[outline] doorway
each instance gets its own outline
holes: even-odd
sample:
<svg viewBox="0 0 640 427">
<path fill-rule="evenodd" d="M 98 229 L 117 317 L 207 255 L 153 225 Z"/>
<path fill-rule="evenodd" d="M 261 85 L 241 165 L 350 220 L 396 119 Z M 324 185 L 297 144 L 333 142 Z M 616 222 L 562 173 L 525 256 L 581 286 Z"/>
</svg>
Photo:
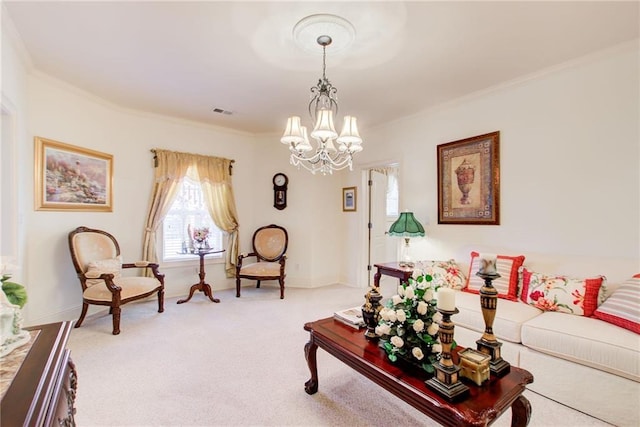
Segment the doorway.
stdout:
<svg viewBox="0 0 640 427">
<path fill-rule="evenodd" d="M 370 287 L 373 283 L 373 277 L 376 270 L 374 265 L 378 263 L 392 262 L 398 258 L 398 242 L 387 234 L 391 225 L 397 218 L 399 214 L 399 187 L 398 183 L 399 171 L 399 164 L 390 164 L 380 167 L 367 169 L 368 197 L 369 202 L 367 219 L 368 235 L 368 283 Z M 381 294 L 388 295 L 395 293 L 395 285 L 397 280 L 383 275 L 380 282 Z"/>
</svg>

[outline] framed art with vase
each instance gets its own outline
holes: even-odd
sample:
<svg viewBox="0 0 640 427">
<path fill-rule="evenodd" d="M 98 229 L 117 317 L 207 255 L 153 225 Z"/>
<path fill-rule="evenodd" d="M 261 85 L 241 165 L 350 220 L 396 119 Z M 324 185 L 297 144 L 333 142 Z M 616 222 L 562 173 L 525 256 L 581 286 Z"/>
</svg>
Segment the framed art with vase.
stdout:
<svg viewBox="0 0 640 427">
<path fill-rule="evenodd" d="M 500 185 L 499 148 L 500 131 L 489 133 L 443 144 L 437 146 L 438 194 L 438 224 L 457 224 L 500 225 L 499 207 Z"/>
</svg>

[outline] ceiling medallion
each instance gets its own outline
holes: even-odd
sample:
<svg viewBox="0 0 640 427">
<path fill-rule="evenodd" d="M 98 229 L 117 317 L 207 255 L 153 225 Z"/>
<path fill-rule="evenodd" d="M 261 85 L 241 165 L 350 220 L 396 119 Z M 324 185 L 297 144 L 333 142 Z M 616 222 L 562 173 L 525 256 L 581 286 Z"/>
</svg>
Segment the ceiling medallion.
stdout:
<svg viewBox="0 0 640 427">
<path fill-rule="evenodd" d="M 347 20 L 339 16 L 328 14 L 313 14 L 302 19 L 293 27 L 293 38 L 297 46 L 308 52 L 317 53 L 317 37 L 330 35 L 332 40 L 331 45 L 331 50 L 336 53 L 341 51 L 348 47 L 354 41 L 356 32 L 354 26 Z"/>
</svg>

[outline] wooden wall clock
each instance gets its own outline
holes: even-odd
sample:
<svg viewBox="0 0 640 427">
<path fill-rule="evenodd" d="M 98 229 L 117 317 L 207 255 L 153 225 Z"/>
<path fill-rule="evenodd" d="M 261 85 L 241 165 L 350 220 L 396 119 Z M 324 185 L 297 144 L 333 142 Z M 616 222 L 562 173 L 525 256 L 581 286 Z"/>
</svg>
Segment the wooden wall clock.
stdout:
<svg viewBox="0 0 640 427">
<path fill-rule="evenodd" d="M 273 178 L 274 202 L 274 207 L 279 210 L 285 209 L 287 205 L 287 196 L 288 178 L 285 174 L 281 173 L 276 173 Z"/>
</svg>

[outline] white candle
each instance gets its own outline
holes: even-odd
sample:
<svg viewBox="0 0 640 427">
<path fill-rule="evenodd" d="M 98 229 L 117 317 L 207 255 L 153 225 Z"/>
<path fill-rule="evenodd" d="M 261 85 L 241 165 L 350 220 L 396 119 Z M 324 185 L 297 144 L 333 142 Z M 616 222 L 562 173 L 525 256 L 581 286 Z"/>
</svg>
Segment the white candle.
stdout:
<svg viewBox="0 0 640 427">
<path fill-rule="evenodd" d="M 437 308 L 441 310 L 448 311 L 454 311 L 456 306 L 455 305 L 455 291 L 450 288 L 446 288 L 440 287 L 437 292 Z"/>
<path fill-rule="evenodd" d="M 484 274 L 493 275 L 497 274 L 496 264 L 497 260 L 497 254 L 492 254 L 485 253 L 483 254 L 479 254 L 479 273 Z"/>
</svg>

